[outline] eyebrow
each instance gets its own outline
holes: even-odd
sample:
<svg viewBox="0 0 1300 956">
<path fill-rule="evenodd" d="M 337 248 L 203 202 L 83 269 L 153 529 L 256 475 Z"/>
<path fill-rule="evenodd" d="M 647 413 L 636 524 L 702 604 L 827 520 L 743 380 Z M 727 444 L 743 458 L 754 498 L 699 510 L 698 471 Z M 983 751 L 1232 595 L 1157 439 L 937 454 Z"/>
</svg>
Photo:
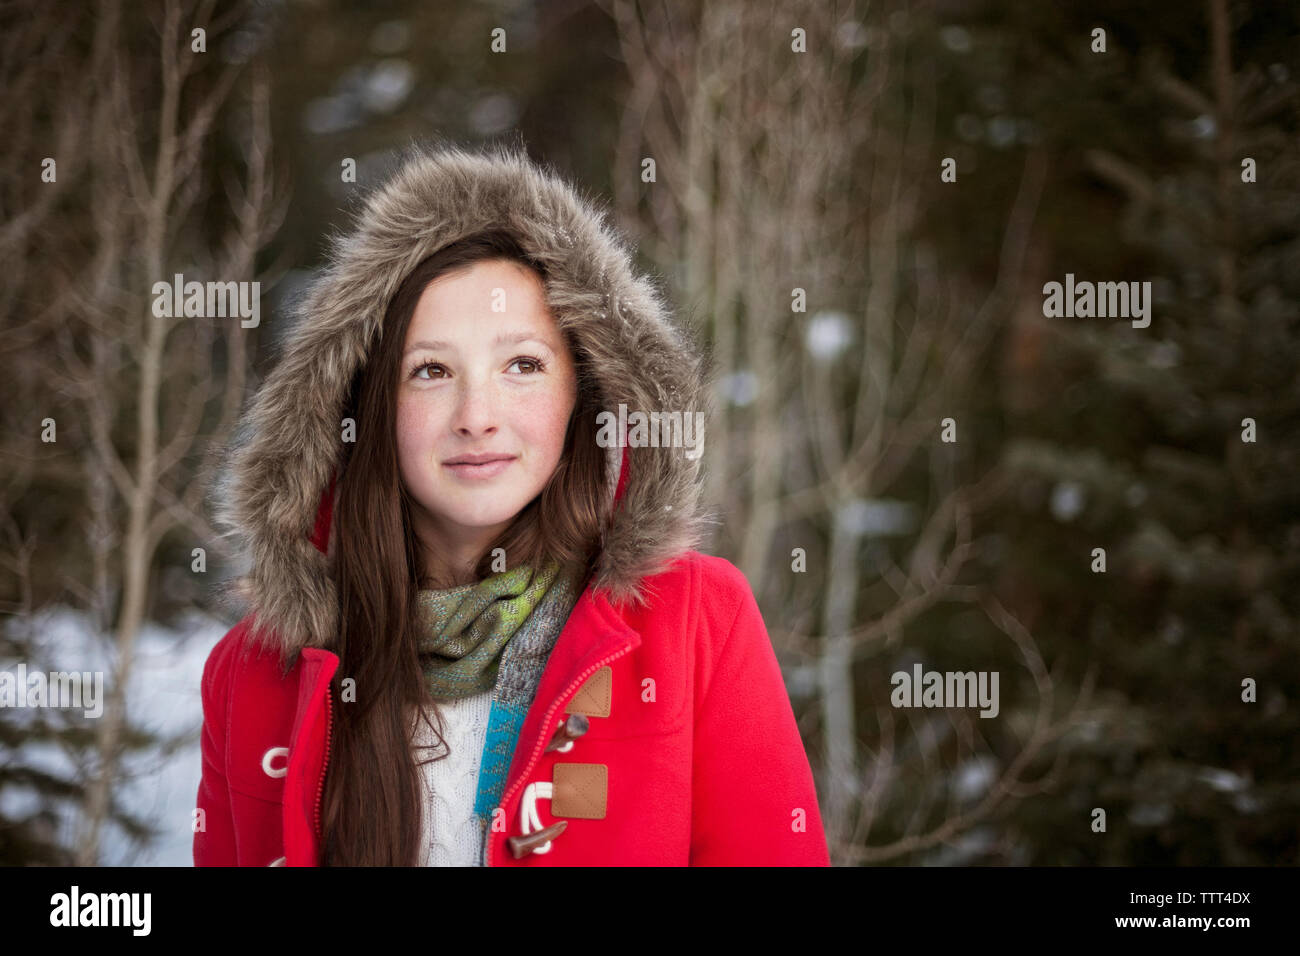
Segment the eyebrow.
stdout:
<svg viewBox="0 0 1300 956">
<path fill-rule="evenodd" d="M 550 349 L 551 347 L 545 340 L 538 338 L 531 332 L 511 332 L 507 331 L 498 334 L 492 341 L 492 346 L 511 345 L 532 341 Z M 421 340 L 413 343 L 403 354 L 408 354 L 422 349 L 455 351 L 455 345 L 439 340 Z"/>
</svg>

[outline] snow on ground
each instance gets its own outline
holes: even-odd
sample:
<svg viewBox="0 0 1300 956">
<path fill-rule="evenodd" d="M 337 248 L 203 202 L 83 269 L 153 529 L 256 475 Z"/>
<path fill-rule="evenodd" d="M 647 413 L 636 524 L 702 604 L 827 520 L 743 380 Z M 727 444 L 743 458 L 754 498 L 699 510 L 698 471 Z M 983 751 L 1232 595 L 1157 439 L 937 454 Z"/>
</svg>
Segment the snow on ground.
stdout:
<svg viewBox="0 0 1300 956">
<path fill-rule="evenodd" d="M 199 735 L 202 723 L 200 681 L 208 653 L 231 625 L 196 612 L 175 629 L 147 623 L 137 638 L 134 668 L 128 682 L 127 713 L 133 727 L 164 737 L 156 746 L 126 756 L 113 791 L 114 799 L 160 830 L 157 839 L 146 847 L 135 846 L 115 824 L 103 835 L 101 863 L 119 866 L 192 866 L 192 816 L 200 775 Z M 104 696 L 108 693 L 110 661 L 117 656 L 111 640 L 96 635 L 84 612 L 57 606 L 27 618 L 10 620 L 10 631 L 20 627 L 33 637 L 37 650 L 25 663 L 29 674 L 35 671 L 101 671 L 104 675 Z M 22 761 L 70 777 L 81 776 L 71 757 L 59 744 L 31 741 L 21 747 Z M 11 787 L 0 793 L 0 808 L 6 815 L 31 812 L 41 798 L 31 790 Z M 49 807 L 59 815 L 61 844 L 73 846 L 79 833 L 79 806 L 64 803 Z M 38 712 L 24 708 L 4 708 L 0 720 L 27 726 Z M 41 715 L 94 726 L 97 720 L 84 718 L 80 709 L 46 710 Z M 16 674 L 17 660 L 0 658 L 0 670 Z M 169 751 L 167 739 L 181 738 Z"/>
</svg>

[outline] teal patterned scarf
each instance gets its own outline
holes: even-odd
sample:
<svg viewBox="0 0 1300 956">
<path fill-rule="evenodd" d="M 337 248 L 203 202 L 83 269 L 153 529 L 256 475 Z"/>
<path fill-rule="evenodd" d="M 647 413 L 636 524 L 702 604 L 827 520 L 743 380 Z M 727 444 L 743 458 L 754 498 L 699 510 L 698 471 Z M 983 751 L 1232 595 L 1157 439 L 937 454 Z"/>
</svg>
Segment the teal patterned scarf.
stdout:
<svg viewBox="0 0 1300 956">
<path fill-rule="evenodd" d="M 538 571 L 526 565 L 498 573 L 477 582 L 443 590 L 420 590 L 417 599 L 420 623 L 418 630 L 418 649 L 421 666 L 431 695 L 436 699 L 459 699 L 492 690 L 496 683 L 502 655 L 512 637 L 548 593 L 558 576 L 559 566 L 551 561 Z"/>
</svg>

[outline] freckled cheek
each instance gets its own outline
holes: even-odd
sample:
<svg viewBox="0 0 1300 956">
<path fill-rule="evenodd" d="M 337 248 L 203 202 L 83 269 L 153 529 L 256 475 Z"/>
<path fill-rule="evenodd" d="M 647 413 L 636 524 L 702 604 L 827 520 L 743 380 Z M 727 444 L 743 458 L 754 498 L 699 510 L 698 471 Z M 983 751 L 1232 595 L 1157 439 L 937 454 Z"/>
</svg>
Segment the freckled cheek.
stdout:
<svg viewBox="0 0 1300 956">
<path fill-rule="evenodd" d="M 436 445 L 436 424 L 434 415 L 417 403 L 398 401 L 395 419 L 395 436 L 399 461 L 404 472 L 409 468 L 426 468 Z"/>
<path fill-rule="evenodd" d="M 514 418 L 517 423 L 517 430 L 534 455 L 558 458 L 561 453 L 573 402 L 571 397 L 559 392 L 533 396 L 521 403 Z"/>
</svg>

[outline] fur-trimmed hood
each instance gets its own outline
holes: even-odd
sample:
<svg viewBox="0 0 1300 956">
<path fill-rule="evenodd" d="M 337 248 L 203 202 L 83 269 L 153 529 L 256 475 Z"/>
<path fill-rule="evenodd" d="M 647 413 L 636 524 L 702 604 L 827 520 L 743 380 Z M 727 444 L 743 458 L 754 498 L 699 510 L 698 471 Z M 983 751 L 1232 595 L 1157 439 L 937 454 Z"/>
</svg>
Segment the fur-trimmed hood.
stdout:
<svg viewBox="0 0 1300 956">
<path fill-rule="evenodd" d="M 689 337 L 674 326 L 665 297 L 650 279 L 636 271 L 629 242 L 609 224 L 607 211 L 549 169 L 537 165 L 518 149 L 500 146 L 483 151 L 428 146 L 412 148 L 389 179 L 366 197 L 353 229 L 333 239 L 326 266 L 296 305 L 279 360 L 246 409 L 216 485 L 216 518 L 242 560 L 236 591 L 256 618 L 258 635 L 288 658 L 305 646 L 333 648 L 338 604 L 330 572 L 329 495 L 342 451 L 340 427 L 352 378 L 377 342 L 387 306 L 405 276 L 421 260 L 450 243 L 487 228 L 504 228 L 547 269 L 546 297 L 557 323 L 568 324 L 591 358 L 599 389 L 598 406 L 605 410 L 703 412 L 708 419 L 710 390 L 702 359 Z M 699 511 L 699 457 L 688 458 L 682 448 L 609 448 L 610 520 L 591 586 L 615 604 L 646 601 L 642 580 L 701 543 L 709 517 Z"/>
</svg>

